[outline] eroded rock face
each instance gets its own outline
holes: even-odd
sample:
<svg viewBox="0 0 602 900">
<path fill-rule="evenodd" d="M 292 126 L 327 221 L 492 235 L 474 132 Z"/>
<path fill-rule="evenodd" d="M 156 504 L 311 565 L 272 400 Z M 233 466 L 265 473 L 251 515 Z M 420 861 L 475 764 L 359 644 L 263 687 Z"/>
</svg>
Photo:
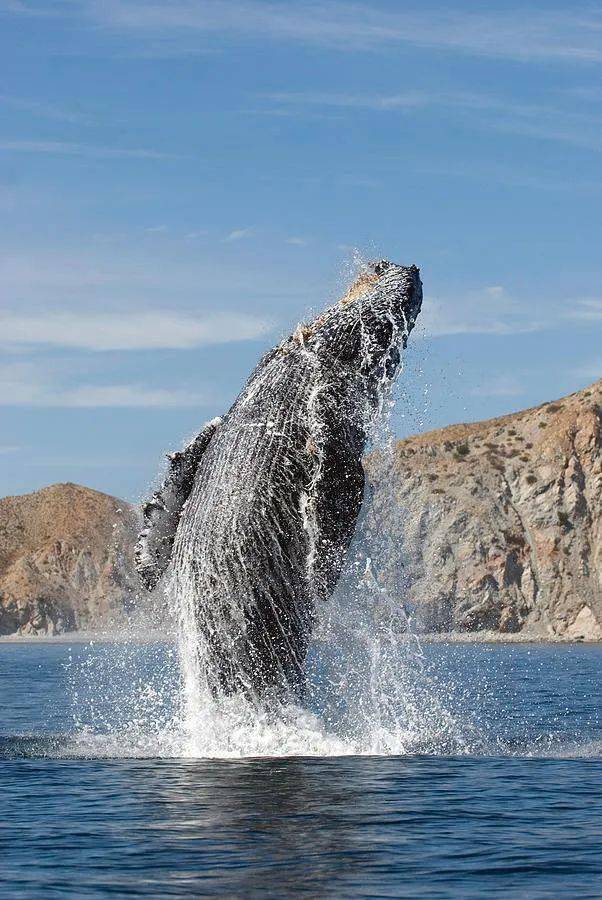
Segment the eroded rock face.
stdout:
<svg viewBox="0 0 602 900">
<path fill-rule="evenodd" d="M 133 548 L 139 521 L 135 510 L 123 501 L 87 488 L 68 483 L 54 485 L 28 495 L 3 498 L 0 502 L 0 634 L 51 635 L 76 630 L 113 629 L 124 625 L 135 602 L 138 586 L 132 564 Z"/>
<path fill-rule="evenodd" d="M 474 631 L 520 632 L 542 638 L 602 639 L 602 380 L 582 392 L 517 414 L 470 425 L 457 425 L 401 441 L 395 447 L 391 482 L 377 480 L 371 516 L 388 538 L 386 551 L 381 553 L 380 568 L 389 587 L 405 598 L 418 630 L 423 632 Z M 374 472 L 375 460 L 368 464 Z"/>
<path fill-rule="evenodd" d="M 398 442 L 387 478 L 373 474 L 382 467 L 372 458 L 366 463 L 375 491 L 370 517 L 382 541 L 378 568 L 392 593 L 404 599 L 419 632 L 482 632 L 529 635 L 536 639 L 602 640 L 602 381 L 583 391 L 534 409 L 481 423 L 453 426 Z M 144 620 L 155 615 L 141 591 L 133 568 L 133 547 L 139 523 L 136 511 L 123 501 L 74 484 L 57 484 L 32 494 L 0 500 L 0 634 L 49 635 L 68 631 L 121 628 L 137 606 Z"/>
</svg>

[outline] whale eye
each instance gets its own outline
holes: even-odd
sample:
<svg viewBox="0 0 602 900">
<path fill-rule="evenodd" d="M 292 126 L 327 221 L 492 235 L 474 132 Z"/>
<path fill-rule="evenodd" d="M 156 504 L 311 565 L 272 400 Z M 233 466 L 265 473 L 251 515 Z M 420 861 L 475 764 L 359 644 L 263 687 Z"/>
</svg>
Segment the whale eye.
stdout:
<svg viewBox="0 0 602 900">
<path fill-rule="evenodd" d="M 380 260 L 378 261 L 374 261 L 369 263 L 369 265 L 377 276 L 381 276 L 389 269 L 391 264 L 386 260 Z"/>
</svg>

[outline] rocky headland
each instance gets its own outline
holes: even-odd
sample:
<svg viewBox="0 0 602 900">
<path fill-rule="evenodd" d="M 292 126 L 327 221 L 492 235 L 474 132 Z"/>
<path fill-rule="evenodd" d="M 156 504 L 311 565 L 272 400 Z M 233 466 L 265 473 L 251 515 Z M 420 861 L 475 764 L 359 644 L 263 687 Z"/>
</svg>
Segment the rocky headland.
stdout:
<svg viewBox="0 0 602 900">
<path fill-rule="evenodd" d="M 131 562 L 135 537 L 138 529 L 138 513 L 130 505 L 113 497 L 75 484 L 54 484 L 32 494 L 3 498 L 0 502 L 0 635 L 48 636 L 69 632 L 122 628 L 135 609 L 138 586 Z"/>
<path fill-rule="evenodd" d="M 474 424 L 456 425 L 396 442 L 390 455 L 375 454 L 366 461 L 373 499 L 368 517 L 379 537 L 378 572 L 388 590 L 404 603 L 414 630 L 438 639 L 511 640 L 602 640 L 602 381 L 578 393 L 522 412 Z M 137 510 L 122 500 L 73 484 L 57 484 L 31 494 L 0 499 L 0 635 L 49 636 L 70 632 L 117 631 L 136 619 L 161 625 L 161 614 L 141 588 L 133 568 L 133 548 L 140 521 Z"/>
<path fill-rule="evenodd" d="M 378 566 L 388 587 L 406 600 L 406 607 L 416 630 L 425 633 L 548 640 L 602 640 L 602 384 L 601 380 L 583 391 L 518 413 L 478 423 L 456 425 L 398 442 L 389 461 L 371 459 L 374 499 L 371 517 L 386 538 Z"/>
</svg>

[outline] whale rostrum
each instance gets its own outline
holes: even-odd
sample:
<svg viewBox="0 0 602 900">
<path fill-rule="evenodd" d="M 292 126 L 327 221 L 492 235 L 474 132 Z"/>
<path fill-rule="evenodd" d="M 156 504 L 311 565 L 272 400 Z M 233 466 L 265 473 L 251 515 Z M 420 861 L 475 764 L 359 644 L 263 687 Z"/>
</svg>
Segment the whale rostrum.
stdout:
<svg viewBox="0 0 602 900">
<path fill-rule="evenodd" d="M 214 694 L 242 693 L 255 698 L 268 691 L 301 693 L 316 604 L 332 594 L 353 535 L 364 492 L 362 457 L 370 429 L 399 367 L 400 355 L 422 305 L 422 287 L 418 269 L 381 261 L 366 268 L 343 298 L 264 355 L 227 414 L 208 423 L 186 448 L 170 456 L 164 483 L 144 508 L 145 527 L 137 544 L 136 563 L 142 581 L 151 590 L 164 575 L 166 590 L 178 593 L 190 611 L 190 626 L 196 630 L 199 672 Z"/>
</svg>

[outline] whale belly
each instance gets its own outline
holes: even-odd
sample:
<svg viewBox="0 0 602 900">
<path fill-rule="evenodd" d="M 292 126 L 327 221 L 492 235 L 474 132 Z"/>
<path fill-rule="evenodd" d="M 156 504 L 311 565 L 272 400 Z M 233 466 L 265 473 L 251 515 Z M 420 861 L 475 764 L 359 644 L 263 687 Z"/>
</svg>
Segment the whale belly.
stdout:
<svg viewBox="0 0 602 900">
<path fill-rule="evenodd" d="M 209 668 L 218 672 L 216 689 L 257 691 L 268 685 L 297 685 L 301 681 L 313 612 L 307 569 L 309 535 L 301 511 L 301 497 L 310 483 L 315 462 L 305 448 L 304 434 L 282 436 L 272 428 L 248 428 L 236 420 L 227 422 L 198 470 L 191 494 L 182 515 L 174 547 L 173 572 L 178 590 L 189 591 L 198 629 L 204 635 Z"/>
</svg>

